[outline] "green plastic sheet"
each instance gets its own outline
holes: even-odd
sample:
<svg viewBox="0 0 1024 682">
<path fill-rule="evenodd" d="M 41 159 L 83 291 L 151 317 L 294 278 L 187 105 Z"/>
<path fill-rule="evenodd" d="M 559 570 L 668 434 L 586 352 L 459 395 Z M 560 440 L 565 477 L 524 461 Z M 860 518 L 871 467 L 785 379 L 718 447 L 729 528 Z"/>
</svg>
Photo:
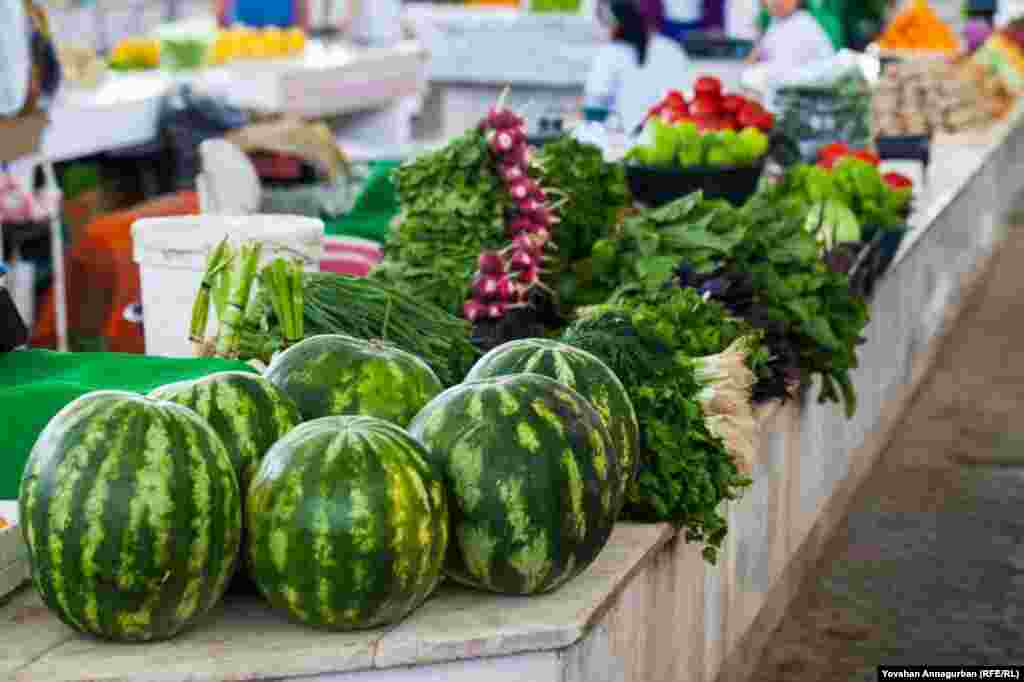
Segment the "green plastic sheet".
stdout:
<svg viewBox="0 0 1024 682">
<path fill-rule="evenodd" d="M 244 363 L 217 359 L 176 359 L 112 353 L 58 353 L 53 351 L 33 349 L 0 354 L 0 404 L 4 413 L 0 418 L 0 441 L 3 445 L 3 454 L 0 460 L 0 500 L 16 500 L 22 473 L 32 447 L 42 430 L 53 416 L 74 399 L 95 390 L 121 390 L 146 393 L 157 387 L 177 381 L 195 379 L 220 371 L 233 370 L 256 371 Z"/>
</svg>

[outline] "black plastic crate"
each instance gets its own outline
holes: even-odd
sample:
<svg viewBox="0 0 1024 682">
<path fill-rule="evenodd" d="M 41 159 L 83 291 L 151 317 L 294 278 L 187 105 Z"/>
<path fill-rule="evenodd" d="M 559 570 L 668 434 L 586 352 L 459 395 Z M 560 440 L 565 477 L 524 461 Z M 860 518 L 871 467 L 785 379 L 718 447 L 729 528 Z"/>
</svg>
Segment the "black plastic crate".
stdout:
<svg viewBox="0 0 1024 682">
<path fill-rule="evenodd" d="M 754 49 L 754 43 L 750 41 L 697 32 L 688 35 L 682 40 L 682 44 L 689 57 L 696 59 L 745 60 Z"/>
</svg>

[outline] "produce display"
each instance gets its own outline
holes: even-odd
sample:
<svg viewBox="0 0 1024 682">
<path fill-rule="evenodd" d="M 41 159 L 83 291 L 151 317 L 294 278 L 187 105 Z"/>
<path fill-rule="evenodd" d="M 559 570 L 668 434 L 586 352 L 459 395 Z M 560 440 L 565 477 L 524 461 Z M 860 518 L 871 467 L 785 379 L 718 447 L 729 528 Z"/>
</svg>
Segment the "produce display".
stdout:
<svg viewBox="0 0 1024 682">
<path fill-rule="evenodd" d="M 305 32 L 300 28 L 281 29 L 276 27 L 257 29 L 245 27 L 235 27 L 219 31 L 213 43 L 211 61 L 215 64 L 222 65 L 241 59 L 259 59 L 293 57 L 302 54 L 306 48 L 307 38 Z"/>
<path fill-rule="evenodd" d="M 1008 22 L 993 33 L 972 55 L 971 62 L 998 74 L 1012 92 L 1018 93 L 1024 90 L 1024 18 L 1018 17 Z"/>
<path fill-rule="evenodd" d="M 709 77 L 701 77 L 696 81 L 694 97 L 689 102 L 679 91 L 671 91 L 664 100 L 650 110 L 645 127 L 646 141 L 633 147 L 626 158 L 641 164 L 655 166 L 679 166 L 684 168 L 708 166 L 717 167 L 745 166 L 754 164 L 763 158 L 769 147 L 768 133 L 774 128 L 774 117 L 758 103 L 738 95 L 723 93 L 720 81 Z"/>
<path fill-rule="evenodd" d="M 446 568 L 447 574 L 459 583 L 498 593 L 527 595 L 553 591 L 586 569 L 606 545 L 615 521 L 624 470 L 617 449 L 597 410 L 580 394 L 547 376 L 519 374 L 453 386 L 427 405 L 410 426 L 410 434 L 425 445 L 434 469 L 443 473 L 450 496 L 452 523 L 452 546 Z"/>
<path fill-rule="evenodd" d="M 556 380 L 586 397 L 598 411 L 618 451 L 624 473 L 621 478 L 620 495 L 623 501 L 627 490 L 635 478 L 639 456 L 639 428 L 630 398 L 618 377 L 599 359 L 585 351 L 551 339 L 527 339 L 507 343 L 491 351 L 480 360 L 467 375 L 466 382 L 488 379 L 522 373 L 540 374 Z"/>
<path fill-rule="evenodd" d="M 466 322 L 398 288 L 375 281 L 328 273 L 306 273 L 300 263 L 288 263 L 280 258 L 258 272 L 223 242 L 210 255 L 202 289 L 196 299 L 190 334 L 201 356 L 219 354 L 230 357 L 240 356 L 268 363 L 275 354 L 309 336 L 341 334 L 365 340 L 380 340 L 419 357 L 430 366 L 446 386 L 457 384 L 480 355 L 469 339 L 469 326 Z M 227 306 L 235 282 L 249 282 L 248 298 L 238 305 L 246 311 L 234 336 L 228 333 Z M 204 338 L 211 302 L 221 323 L 216 338 Z M 219 344 L 220 336 L 229 338 L 229 346 Z"/>
<path fill-rule="evenodd" d="M 955 133 L 974 128 L 984 127 L 1006 115 L 1014 100 L 1001 77 L 985 67 L 969 62 L 954 64 L 938 60 L 911 60 L 888 65 L 874 93 L 872 103 L 874 128 L 877 135 L 931 135 L 937 133 Z"/>
<path fill-rule="evenodd" d="M 161 51 L 161 44 L 159 40 L 147 38 L 126 38 L 115 45 L 111 53 L 109 60 L 110 67 L 116 70 L 139 70 L 154 69 L 160 67 Z"/>
<path fill-rule="evenodd" d="M 344 335 L 336 334 L 309 337 L 277 355 L 264 373 L 268 380 L 295 401 L 305 420 L 334 415 L 355 414 L 380 418 L 405 427 L 426 404 L 443 390 L 441 382 L 425 362 L 411 354 L 380 342 L 368 342 Z"/>
<path fill-rule="evenodd" d="M 694 193 L 652 209 L 632 205 L 624 164 L 607 164 L 598 148 L 565 138 L 534 152 L 526 144 L 523 118 L 498 103 L 484 121 L 445 147 L 407 162 L 395 174 L 401 207 L 380 266 L 366 279 L 303 272 L 303 263 L 279 258 L 262 267 L 260 243 L 218 244 L 209 254 L 188 327 L 196 354 L 240 359 L 265 367 L 261 374 L 227 373 L 158 389 L 149 397 L 104 391 L 69 404 L 43 431 L 25 472 L 19 501 L 35 584 L 48 607 L 74 628 L 116 640 L 165 639 L 187 628 L 221 599 L 244 543 L 247 573 L 272 608 L 307 626 L 346 631 L 394 624 L 422 605 L 445 575 L 468 588 L 516 596 L 555 591 L 588 568 L 607 544 L 616 520 L 671 523 L 714 564 L 728 532 L 726 505 L 752 484 L 758 432 L 756 404 L 800 398 L 812 382 L 820 385 L 819 401 L 841 403 L 851 418 L 857 402 L 852 376 L 869 316 L 864 271 L 878 278 L 911 213 L 912 182 L 898 174 L 880 172 L 877 155 L 846 140 L 814 146 L 813 162 L 789 167 L 740 206 Z M 646 125 L 656 140 L 648 151 L 678 165 L 684 151 L 674 138 L 734 135 L 749 159 L 763 153 L 764 130 L 709 130 L 662 109 Z M 704 78 L 686 110 L 700 117 L 719 86 Z"/>
<path fill-rule="evenodd" d="M 781 111 L 778 129 L 781 137 L 797 144 L 797 158 L 781 157 L 780 161 L 786 164 L 802 160 L 811 161 L 820 147 L 837 140 L 862 148 L 872 141 L 871 121 L 871 88 L 859 66 L 852 66 L 829 76 L 810 82 L 780 87 L 776 94 L 777 104 Z"/>
<path fill-rule="evenodd" d="M 721 306 L 703 301 L 695 292 L 678 289 L 661 289 L 623 297 L 608 304 L 588 309 L 563 333 L 562 341 L 592 353 L 606 363 L 622 381 L 635 408 L 640 427 L 640 465 L 638 477 L 628 491 L 622 518 L 643 522 L 669 521 L 685 529 L 687 541 L 704 543 L 703 556 L 713 563 L 728 530 L 720 509 L 722 501 L 735 498 L 751 481 L 742 471 L 749 473 L 756 427 L 748 409 L 753 372 L 762 372 L 766 358 L 756 340 L 758 335 L 748 324 L 728 316 Z"/>
<path fill-rule="evenodd" d="M 918 50 L 951 53 L 958 51 L 960 47 L 959 41 L 953 29 L 940 18 L 927 0 L 912 0 L 892 20 L 878 40 L 879 47 L 896 50 Z"/>
<path fill-rule="evenodd" d="M 194 624 L 219 601 L 237 567 L 242 525 L 239 483 L 227 449 L 213 429 L 190 409 L 171 403 L 154 401 L 131 393 L 103 391 L 88 394 L 70 403 L 50 421 L 33 448 L 22 479 L 19 497 L 19 516 L 32 569 L 33 584 L 48 608 L 73 629 L 116 641 L 150 641 L 168 639 Z"/>
<path fill-rule="evenodd" d="M 268 602 L 300 623 L 331 630 L 350 630 L 377 627 L 399 621 L 424 602 L 439 584 L 448 543 L 448 508 L 444 488 L 427 463 L 425 449 L 399 427 L 371 417 L 337 416 L 308 421 L 278 442 L 267 455 L 247 494 L 247 523 L 250 538 L 248 558 L 254 578 Z"/>
</svg>

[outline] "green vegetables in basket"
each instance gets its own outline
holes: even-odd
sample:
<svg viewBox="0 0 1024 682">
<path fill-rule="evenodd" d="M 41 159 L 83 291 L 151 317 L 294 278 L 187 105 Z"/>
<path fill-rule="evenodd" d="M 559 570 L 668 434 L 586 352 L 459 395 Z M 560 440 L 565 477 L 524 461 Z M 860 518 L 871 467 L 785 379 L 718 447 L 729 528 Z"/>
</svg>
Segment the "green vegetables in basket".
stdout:
<svg viewBox="0 0 1024 682">
<path fill-rule="evenodd" d="M 198 69 L 205 64 L 210 45 L 209 41 L 201 38 L 163 38 L 161 45 L 161 63 L 173 70 L 183 70 Z"/>
<path fill-rule="evenodd" d="M 769 140 L 765 133 L 751 126 L 738 131 L 732 129 L 712 130 L 702 130 L 692 121 L 683 121 L 669 124 L 654 116 L 645 126 L 643 142 L 633 147 L 627 155 L 627 159 L 643 165 L 687 168 L 707 166 L 723 168 L 754 165 L 768 152 Z"/>
</svg>

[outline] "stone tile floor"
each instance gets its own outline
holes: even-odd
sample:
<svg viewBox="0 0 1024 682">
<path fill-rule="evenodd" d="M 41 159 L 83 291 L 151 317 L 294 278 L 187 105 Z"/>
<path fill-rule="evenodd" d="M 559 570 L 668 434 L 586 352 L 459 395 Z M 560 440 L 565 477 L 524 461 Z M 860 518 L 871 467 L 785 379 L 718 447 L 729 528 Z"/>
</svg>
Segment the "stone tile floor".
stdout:
<svg viewBox="0 0 1024 682">
<path fill-rule="evenodd" d="M 932 376 L 926 382 L 898 433 L 852 504 L 850 513 L 829 545 L 816 575 L 804 589 L 763 655 L 757 678 L 761 682 L 875 681 L 878 664 L 1024 664 L 1024 295 L 1024 226 L 1012 228 L 991 275 L 946 342 Z"/>
</svg>

